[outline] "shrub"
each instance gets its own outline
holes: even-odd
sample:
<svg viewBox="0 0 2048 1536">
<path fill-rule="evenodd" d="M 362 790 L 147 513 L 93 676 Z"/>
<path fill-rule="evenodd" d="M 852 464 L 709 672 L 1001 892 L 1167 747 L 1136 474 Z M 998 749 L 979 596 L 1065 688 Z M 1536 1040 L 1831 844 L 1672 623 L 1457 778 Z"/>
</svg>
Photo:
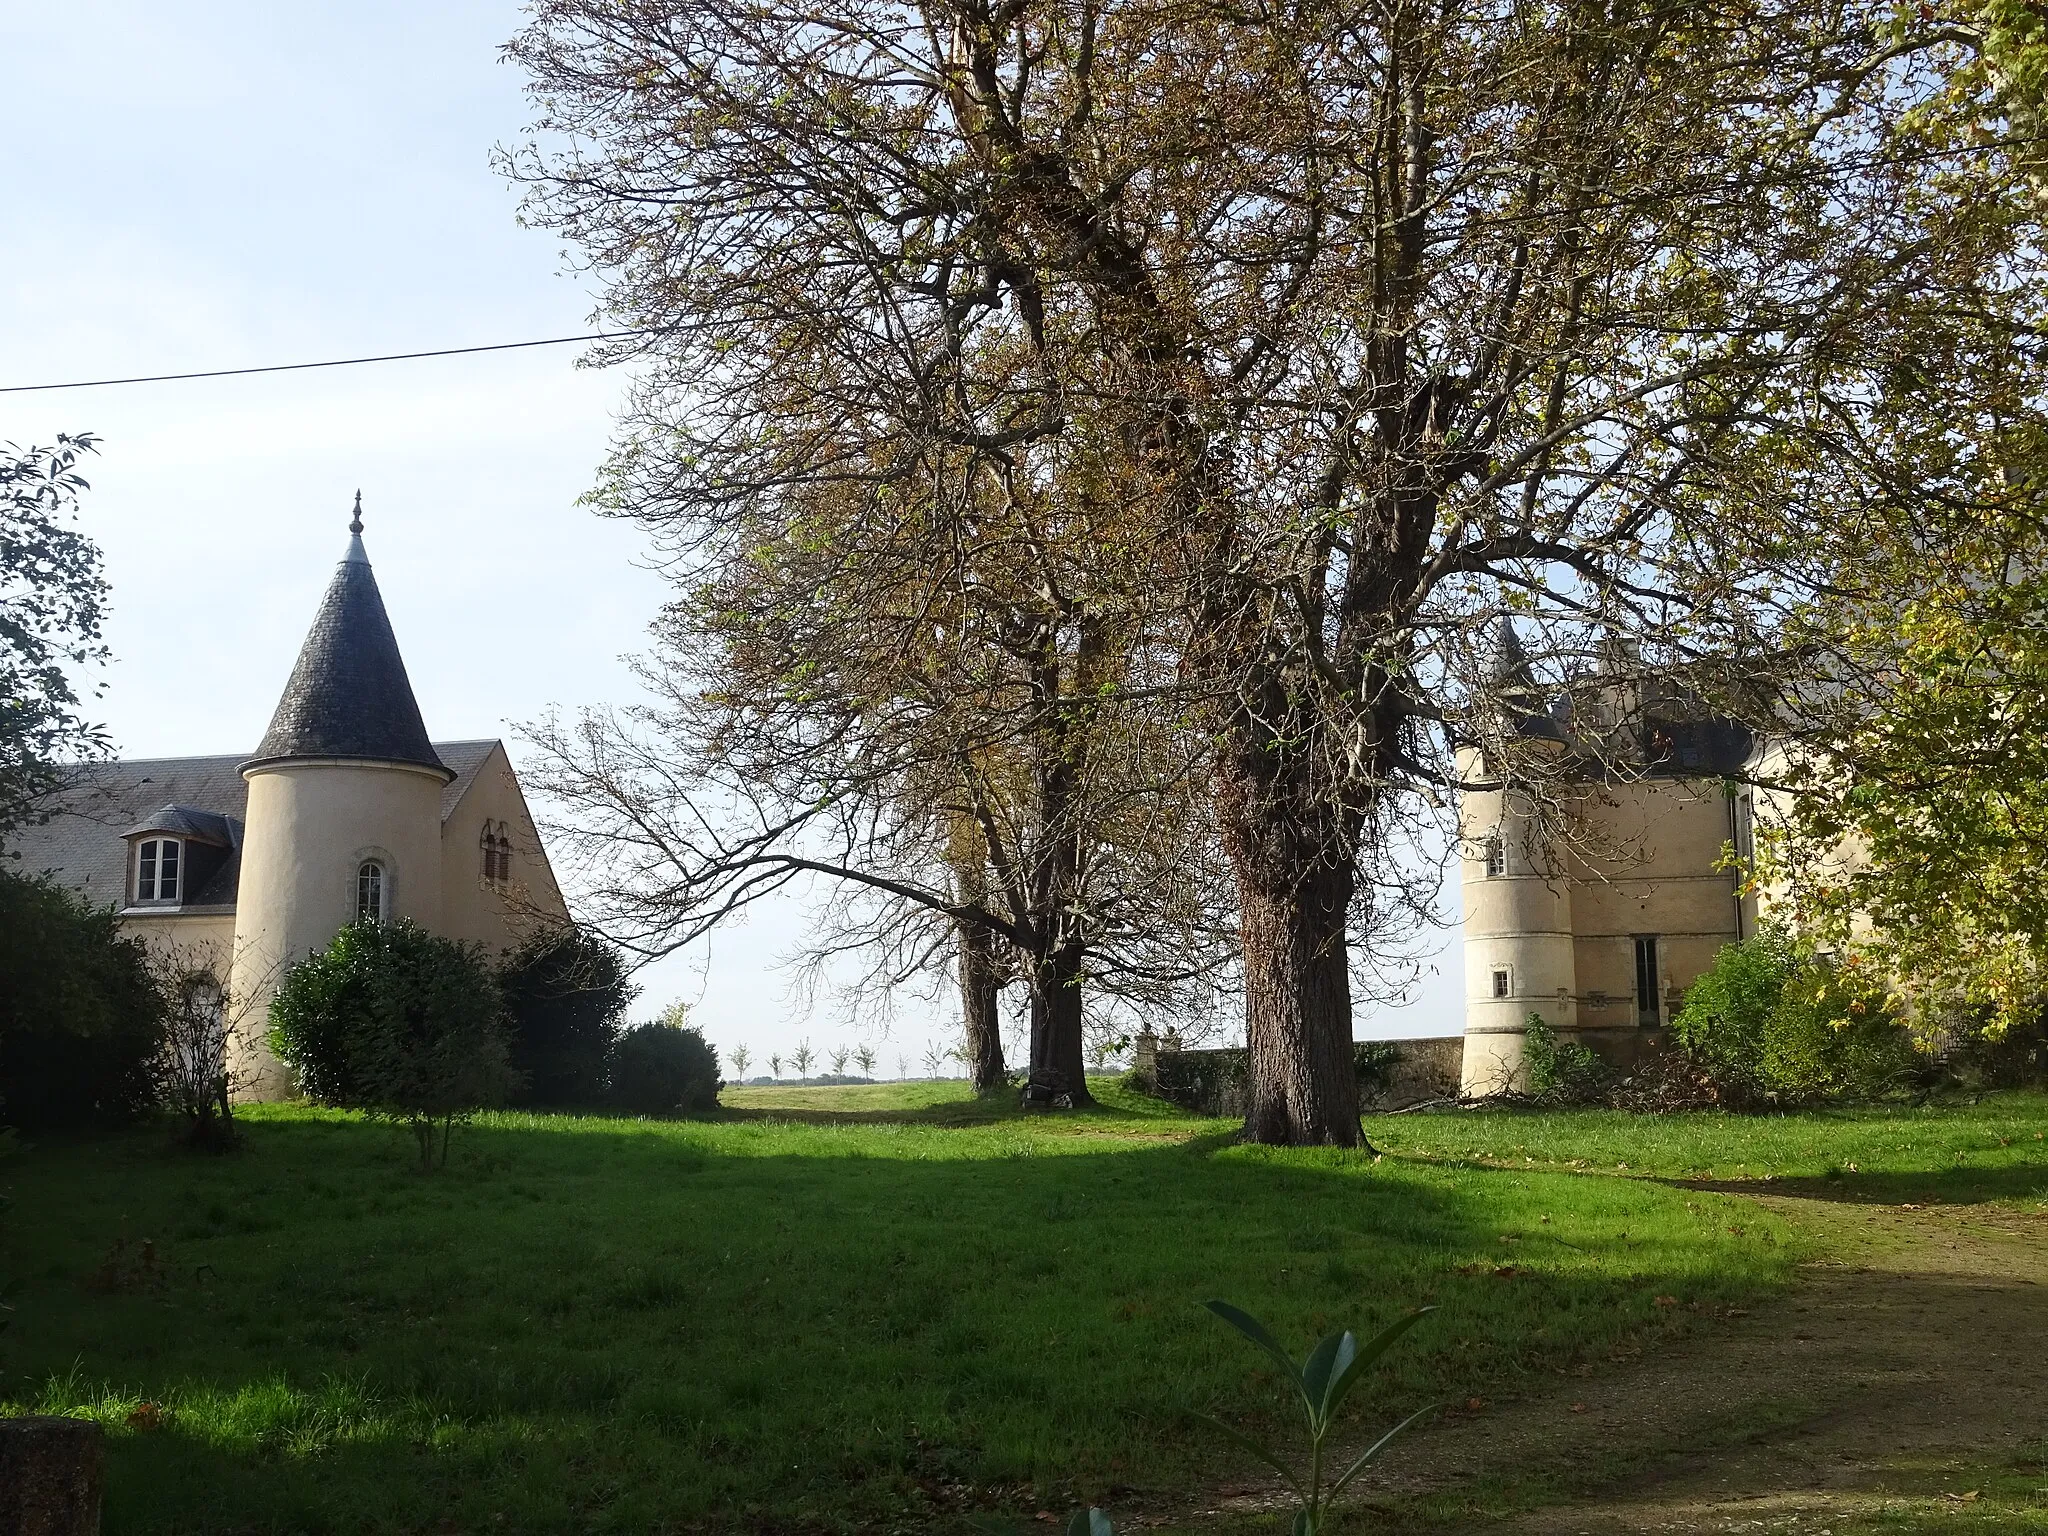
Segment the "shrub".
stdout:
<svg viewBox="0 0 2048 1536">
<path fill-rule="evenodd" d="M 184 1122 L 186 1144 L 202 1150 L 225 1151 L 237 1143 L 232 1106 L 233 1079 L 228 1060 L 229 1003 L 213 969 L 187 965 L 185 956 L 157 952 L 153 969 L 165 1006 L 165 1042 L 161 1091 L 164 1105 Z"/>
<path fill-rule="evenodd" d="M 1790 1104 L 1827 1100 L 1883 1098 L 1914 1087 L 1924 1075 L 1923 1065 L 1891 1000 L 1857 970 L 1804 951 L 1782 931 L 1767 929 L 1747 940 L 1720 949 L 1713 967 L 1696 982 L 1672 1025 L 1673 1038 L 1691 1062 L 1710 1077 L 1724 1102 Z"/>
<path fill-rule="evenodd" d="M 621 1107 L 641 1114 L 665 1114 L 718 1108 L 719 1071 L 715 1052 L 696 1028 L 654 1021 L 632 1027 L 619 1036 L 611 1059 L 612 1100 Z"/>
<path fill-rule="evenodd" d="M 1556 1031 L 1539 1014 L 1531 1013 L 1526 1021 L 1524 1046 L 1530 1095 L 1546 1103 L 1563 1105 L 1599 1103 L 1605 1096 L 1615 1076 L 1612 1068 L 1584 1043 L 1574 1040 L 1561 1040 Z"/>
<path fill-rule="evenodd" d="M 436 936 L 408 921 L 387 925 L 364 923 L 345 927 L 327 947 L 289 970 L 271 1004 L 271 1046 L 297 1074 L 303 1092 L 325 1104 L 358 1109 L 407 1127 L 416 1137 L 423 1167 L 434 1166 L 437 1131 L 444 1165 L 453 1126 L 480 1109 L 503 1103 L 514 1085 L 498 983 L 481 947 Z"/>
<path fill-rule="evenodd" d="M 1739 943 L 1721 947 L 1711 968 L 1694 982 L 1672 1024 L 1672 1038 L 1683 1053 L 1732 1099 L 1757 1098 L 1764 1093 L 1762 1062 L 1767 1025 L 1799 963 L 1791 941 L 1782 931 L 1767 928 Z"/>
<path fill-rule="evenodd" d="M 0 870 L 0 1095 L 0 1121 L 25 1128 L 60 1128 L 123 1123 L 150 1112 L 158 1103 L 165 1009 L 141 942 L 121 935 L 112 908 L 98 908 L 53 881 Z"/>
<path fill-rule="evenodd" d="M 605 1099 L 611 1055 L 625 1010 L 637 994 L 616 949 L 598 936 L 570 928 L 539 934 L 509 956 L 498 974 L 508 1018 L 511 1064 L 522 1080 L 512 1102 L 535 1106 L 594 1105 Z"/>
</svg>

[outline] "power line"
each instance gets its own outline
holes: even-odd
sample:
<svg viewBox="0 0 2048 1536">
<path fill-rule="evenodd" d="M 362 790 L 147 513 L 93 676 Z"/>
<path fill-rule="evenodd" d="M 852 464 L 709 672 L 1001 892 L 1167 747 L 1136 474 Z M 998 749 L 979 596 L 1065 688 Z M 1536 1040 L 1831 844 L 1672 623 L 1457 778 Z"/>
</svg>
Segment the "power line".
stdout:
<svg viewBox="0 0 2048 1536">
<path fill-rule="evenodd" d="M 597 340 L 606 340 L 648 334 L 644 328 L 555 338 L 311 362 L 191 372 L 166 375 L 102 379 L 0 387 L 0 394 L 178 381 L 338 367 L 558 345 Z"/>
</svg>

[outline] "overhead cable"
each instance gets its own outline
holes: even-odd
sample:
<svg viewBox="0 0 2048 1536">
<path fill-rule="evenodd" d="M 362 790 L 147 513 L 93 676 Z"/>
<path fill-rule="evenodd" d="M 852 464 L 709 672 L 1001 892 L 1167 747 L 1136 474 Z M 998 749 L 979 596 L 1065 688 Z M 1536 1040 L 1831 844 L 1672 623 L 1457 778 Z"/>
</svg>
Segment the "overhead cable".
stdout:
<svg viewBox="0 0 2048 1536">
<path fill-rule="evenodd" d="M 645 329 L 637 329 L 524 341 L 309 362 L 200 371 L 163 375 L 100 379 L 0 387 L 0 394 L 180 381 L 338 367 L 549 346 L 581 342 L 609 340 L 648 334 Z"/>
</svg>

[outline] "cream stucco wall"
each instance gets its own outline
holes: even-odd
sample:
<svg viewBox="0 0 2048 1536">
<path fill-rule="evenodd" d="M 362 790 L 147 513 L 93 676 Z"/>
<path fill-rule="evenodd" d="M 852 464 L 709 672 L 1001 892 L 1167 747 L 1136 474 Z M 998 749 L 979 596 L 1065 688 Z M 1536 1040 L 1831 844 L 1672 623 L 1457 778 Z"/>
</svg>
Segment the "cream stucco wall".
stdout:
<svg viewBox="0 0 2048 1536">
<path fill-rule="evenodd" d="M 442 828 L 441 862 L 443 903 L 440 932 L 457 939 L 481 943 L 494 953 L 515 947 L 539 927 L 564 925 L 570 918 L 503 743 L 495 742 Z M 511 845 L 511 879 L 494 883 L 483 876 L 482 840 L 486 823 L 505 826 Z"/>
<path fill-rule="evenodd" d="M 1614 1056 L 1632 1057 L 1641 1037 L 1636 992 L 1636 938 L 1657 936 L 1659 1022 L 1667 1024 L 1684 992 L 1711 963 L 1718 949 L 1746 932 L 1733 873 L 1715 870 L 1733 834 L 1733 804 L 1719 782 L 1657 778 L 1586 786 L 1570 808 L 1571 832 L 1550 847 L 1530 849 L 1532 815 L 1499 790 L 1468 792 L 1460 806 L 1465 843 L 1461 868 L 1467 1008 L 1464 1091 L 1477 1097 L 1526 1086 L 1523 1035 L 1531 1012 Z M 1501 874 L 1489 875 L 1485 858 L 1487 838 L 1498 833 L 1507 862 Z M 1504 967 L 1511 973 L 1510 997 L 1493 997 L 1493 973 Z M 1478 779 L 1477 763 L 1466 763 L 1467 779 Z"/>
<path fill-rule="evenodd" d="M 1577 989 L 1572 888 L 1537 832 L 1533 806 L 1525 792 L 1511 787 L 1468 791 L 1461 803 L 1466 1043 L 1462 1061 L 1462 1093 L 1482 1097 L 1527 1087 L 1524 1047 L 1528 1019 L 1533 1013 L 1561 1031 L 1577 1027 Z M 1482 779 L 1484 765 L 1467 753 L 1462 766 L 1467 780 Z M 1499 874 L 1488 875 L 1488 846 L 1496 846 L 1503 865 Z M 1505 971 L 1505 995 L 1497 994 L 1495 977 Z"/>
<path fill-rule="evenodd" d="M 128 907 L 120 913 L 123 930 L 142 941 L 151 954 L 166 963 L 208 970 L 224 982 L 232 954 L 235 919 L 234 909 L 226 908 L 199 912 L 180 910 L 156 914 L 146 908 Z"/>
<path fill-rule="evenodd" d="M 387 868 L 386 912 L 438 931 L 441 922 L 443 871 L 439 810 L 446 774 L 419 766 L 295 758 L 245 769 L 248 787 L 230 994 L 238 1013 L 258 1018 L 284 969 L 329 942 L 355 914 L 357 868 L 375 858 Z M 293 1091 L 289 1075 L 270 1053 L 259 1029 L 239 1031 L 229 1067 L 247 1098 L 282 1097 Z"/>
<path fill-rule="evenodd" d="M 1735 874 L 1716 868 L 1733 836 L 1732 802 L 1718 781 L 1652 779 L 1604 786 L 1586 800 L 1581 815 L 1585 835 L 1566 858 L 1573 877 L 1573 906 L 1582 1029 L 1627 1030 L 1638 1028 L 1634 942 L 1638 935 L 1656 935 L 1659 962 L 1658 1019 L 1667 1025 L 1684 991 L 1709 967 L 1719 949 L 1742 935 Z"/>
</svg>

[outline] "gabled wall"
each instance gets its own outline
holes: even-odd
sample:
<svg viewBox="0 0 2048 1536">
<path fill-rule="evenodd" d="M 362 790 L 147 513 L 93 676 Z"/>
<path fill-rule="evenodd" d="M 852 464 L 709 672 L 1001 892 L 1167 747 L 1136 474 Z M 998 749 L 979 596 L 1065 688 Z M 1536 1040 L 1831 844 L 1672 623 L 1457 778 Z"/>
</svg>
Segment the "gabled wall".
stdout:
<svg viewBox="0 0 2048 1536">
<path fill-rule="evenodd" d="M 515 947 L 539 927 L 567 924 L 570 915 L 546 858 L 512 765 L 502 743 L 495 743 L 442 827 L 442 916 L 439 931 L 456 939 L 481 943 L 495 954 Z M 510 881 L 496 882 L 485 880 L 481 842 L 486 822 L 506 826 L 512 847 Z"/>
</svg>

